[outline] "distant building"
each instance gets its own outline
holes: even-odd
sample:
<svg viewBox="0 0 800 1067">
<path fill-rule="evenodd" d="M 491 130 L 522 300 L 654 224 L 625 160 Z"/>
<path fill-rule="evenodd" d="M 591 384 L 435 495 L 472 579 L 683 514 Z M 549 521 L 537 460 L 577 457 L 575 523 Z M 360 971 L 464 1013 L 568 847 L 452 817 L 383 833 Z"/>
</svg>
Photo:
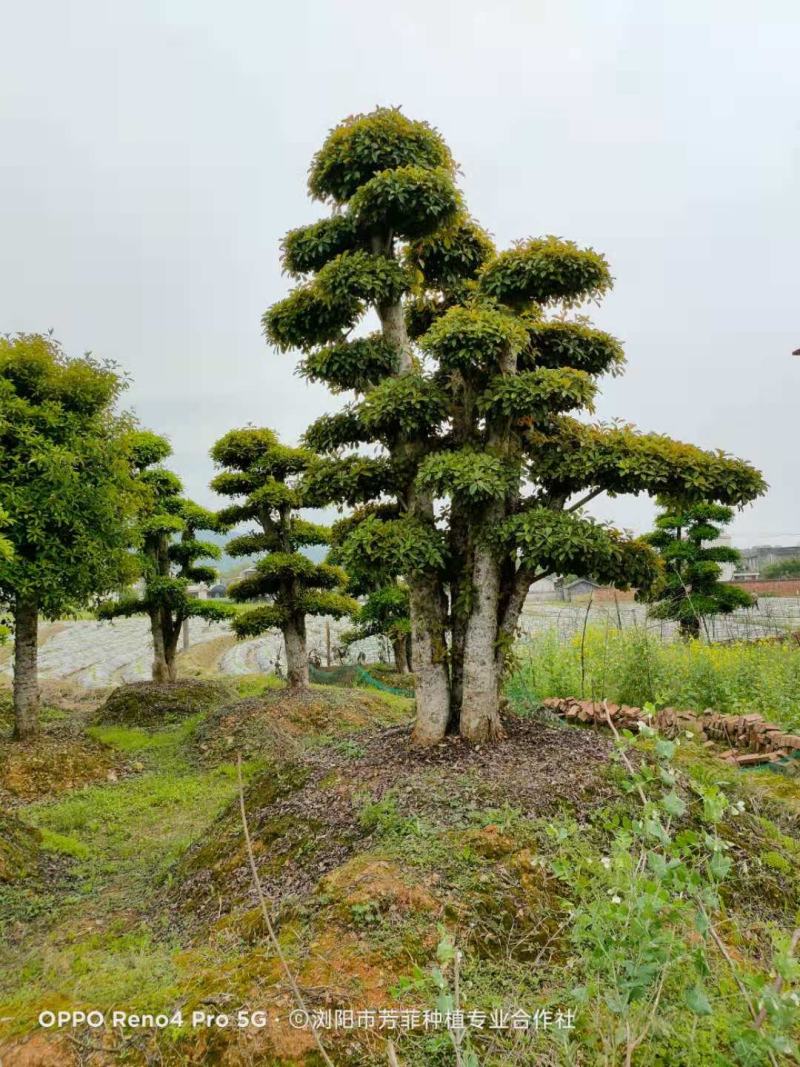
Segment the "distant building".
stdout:
<svg viewBox="0 0 800 1067">
<path fill-rule="evenodd" d="M 800 545 L 790 546 L 777 546 L 764 545 L 742 550 L 740 561 L 736 569 L 737 574 L 745 574 L 759 576 L 765 567 L 785 559 L 800 558 Z"/>
<path fill-rule="evenodd" d="M 538 580 L 531 585 L 528 594 L 528 598 L 534 601 L 565 600 L 563 579 L 556 576 L 550 576 Z"/>
<path fill-rule="evenodd" d="M 567 583 L 564 587 L 565 599 L 570 600 L 581 597 L 591 595 L 601 588 L 600 584 L 590 579 L 584 578 L 579 578 Z"/>
</svg>

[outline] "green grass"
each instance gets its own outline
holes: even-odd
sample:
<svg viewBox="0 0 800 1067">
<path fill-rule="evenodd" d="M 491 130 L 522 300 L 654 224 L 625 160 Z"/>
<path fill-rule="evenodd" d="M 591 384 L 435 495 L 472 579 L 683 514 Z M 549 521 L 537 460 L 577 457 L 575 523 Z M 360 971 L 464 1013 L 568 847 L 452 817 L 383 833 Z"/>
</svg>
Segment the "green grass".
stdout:
<svg viewBox="0 0 800 1067">
<path fill-rule="evenodd" d="M 266 690 L 284 689 L 285 683 L 273 674 L 249 674 L 240 676 L 228 676 L 225 680 L 234 689 L 238 696 L 244 699 L 260 695 Z"/>
<path fill-rule="evenodd" d="M 547 632 L 518 648 L 519 665 L 508 683 L 508 693 L 519 702 L 530 702 L 554 696 L 581 696 L 640 706 L 646 703 L 701 711 L 708 707 L 728 713 L 757 712 L 791 730 L 800 730 L 800 650 L 794 645 L 763 642 L 711 645 L 697 641 L 666 643 L 642 629 L 623 630 L 591 628 L 586 633 L 582 663 L 580 634 L 566 643 L 554 632 Z"/>
<path fill-rule="evenodd" d="M 0 890 L 0 937 L 4 923 L 32 922 L 29 939 L 4 956 L 0 971 L 0 1016 L 15 1018 L 17 1026 L 28 1027 L 40 1007 L 89 1004 L 102 1008 L 126 1003 L 143 1009 L 172 1003 L 178 994 L 179 948 L 165 915 L 149 915 L 149 904 L 159 886 L 167 886 L 173 863 L 189 845 L 201 836 L 236 791 L 236 769 L 231 763 L 210 770 L 197 768 L 185 755 L 186 743 L 199 717 L 159 732 L 111 726 L 92 727 L 90 735 L 141 761 L 142 773 L 117 782 L 96 785 L 59 798 L 27 806 L 24 819 L 41 830 L 43 849 L 69 860 L 69 873 L 62 885 L 13 886 Z M 250 763 L 243 768 L 248 779 L 257 768 Z"/>
<path fill-rule="evenodd" d="M 422 782 L 425 799 L 451 800 L 461 820 L 416 813 L 402 784 L 378 797 L 355 791 L 353 821 L 372 836 L 355 863 L 387 862 L 390 878 L 430 894 L 443 908 L 395 905 L 392 898 L 350 899 L 358 875 L 338 889 L 310 892 L 280 915 L 281 938 L 297 971 L 313 956 L 314 940 L 334 931 L 345 946 L 352 937 L 391 979 L 385 1001 L 434 1009 L 438 993 L 431 973 L 436 961 L 437 923 L 446 925 L 466 951 L 461 977 L 466 1005 L 478 1008 L 579 1008 L 579 1027 L 570 1035 L 540 1035 L 526 1059 L 514 1034 L 488 1033 L 475 1039 L 481 1067 L 531 1062 L 556 1065 L 622 1062 L 610 1051 L 620 1019 L 601 995 L 580 1000 L 596 960 L 591 952 L 616 952 L 620 969 L 628 965 L 614 907 L 609 903 L 607 857 L 626 858 L 619 836 L 629 829 L 637 803 L 617 766 L 604 772 L 620 789 L 612 802 L 587 812 L 580 826 L 568 812 L 550 819 L 517 810 L 514 796 L 487 803 L 478 771 L 454 774 L 431 768 Z M 27 807 L 23 816 L 42 830 L 42 845 L 65 870 L 40 886 L 20 885 L 0 890 L 0 913 L 12 928 L 23 923 L 27 934 L 0 955 L 0 1017 L 12 1017 L 11 1031 L 34 1031 L 36 1014 L 44 1008 L 87 1007 L 156 1011 L 183 1005 L 244 1003 L 275 988 L 275 962 L 261 934 L 253 936 L 250 901 L 189 944 L 164 905 L 175 862 L 191 844 L 227 845 L 214 836 L 214 820 L 236 794 L 236 769 L 230 764 L 210 769 L 194 762 L 188 743 L 201 715 L 158 731 L 116 726 L 92 726 L 91 735 L 125 754 L 134 774 Z M 774 774 L 744 775 L 710 757 L 699 744 L 682 742 L 674 755 L 682 793 L 691 805 L 694 787 L 719 786 L 746 810 L 721 829 L 747 861 L 731 873 L 731 893 L 719 922 L 726 942 L 754 970 L 768 971 L 772 935 L 790 930 L 793 877 L 800 855 L 795 804 L 800 786 Z M 749 1024 L 725 961 L 710 952 L 706 984 L 714 1014 L 695 1016 L 686 1007 L 680 959 L 695 948 L 692 931 L 676 929 L 676 965 L 669 972 L 652 1038 L 636 1052 L 635 1066 L 731 1064 L 731 1034 Z M 400 1036 L 399 1055 L 406 1067 L 452 1067 L 454 1059 L 446 1034 Z M 153 1038 L 152 1061 L 178 1064 L 185 1046 L 196 1057 L 204 1054 L 196 1034 L 169 1032 Z M 575 924 L 595 915 L 609 935 L 589 951 Z M 338 1045 L 338 1062 L 361 1067 L 375 1063 L 374 1050 Z M 346 762 L 360 753 L 358 738 L 326 738 Z M 236 680 L 239 695 L 254 696 L 273 683 L 264 677 Z M 535 682 L 544 686 L 544 658 L 537 673 L 513 681 L 528 702 Z M 550 664 L 551 679 L 574 669 L 574 648 Z M 635 680 L 620 649 L 617 680 Z M 388 708 L 407 710 L 410 702 L 382 694 Z M 636 885 L 648 890 L 644 873 Z"/>
</svg>

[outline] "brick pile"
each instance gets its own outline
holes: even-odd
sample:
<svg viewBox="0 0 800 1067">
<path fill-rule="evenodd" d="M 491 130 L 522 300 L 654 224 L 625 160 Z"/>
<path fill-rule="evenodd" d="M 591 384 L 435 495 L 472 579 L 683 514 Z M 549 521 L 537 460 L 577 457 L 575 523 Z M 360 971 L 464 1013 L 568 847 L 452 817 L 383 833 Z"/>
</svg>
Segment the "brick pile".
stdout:
<svg viewBox="0 0 800 1067">
<path fill-rule="evenodd" d="M 685 731 L 692 731 L 710 747 L 720 744 L 725 750 L 718 753 L 721 758 L 740 766 L 748 766 L 777 761 L 800 750 L 800 735 L 788 733 L 781 727 L 766 721 L 757 712 L 740 715 L 719 713 L 709 708 L 699 714 L 669 707 L 660 709 L 651 720 L 640 707 L 572 698 L 548 698 L 542 702 L 545 707 L 568 721 L 598 725 L 607 727 L 609 717 L 616 729 L 638 732 L 640 722 L 645 721 L 667 737 L 674 737 Z"/>
</svg>

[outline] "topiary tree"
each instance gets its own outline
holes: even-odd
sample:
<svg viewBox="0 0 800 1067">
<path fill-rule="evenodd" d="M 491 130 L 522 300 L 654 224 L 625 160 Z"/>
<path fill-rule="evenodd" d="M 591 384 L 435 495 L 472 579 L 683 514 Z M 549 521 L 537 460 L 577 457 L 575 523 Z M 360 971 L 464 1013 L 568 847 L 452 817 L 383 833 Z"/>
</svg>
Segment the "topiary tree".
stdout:
<svg viewBox="0 0 800 1067">
<path fill-rule="evenodd" d="M 343 644 L 348 645 L 374 637 L 385 637 L 392 645 L 396 672 L 409 673 L 411 665 L 411 650 L 408 587 L 403 583 L 394 582 L 370 591 L 353 614 L 354 628 L 342 635 Z"/>
<path fill-rule="evenodd" d="M 39 618 L 56 619 L 116 587 L 126 574 L 128 537 L 136 500 L 129 459 L 131 419 L 115 414 L 115 405 L 125 383 L 113 363 L 90 358 L 69 359 L 51 336 L 24 334 L 0 338 L 0 507 L 8 519 L 3 531 L 6 547 L 0 554 L 0 602 L 13 617 L 15 738 L 28 738 L 38 731 L 37 647 Z"/>
<path fill-rule="evenodd" d="M 654 618 L 677 620 L 683 638 L 699 638 L 702 620 L 707 616 L 730 613 L 739 608 L 754 606 L 755 599 L 741 588 L 720 582 L 722 570 L 719 564 L 723 562 L 738 562 L 741 553 L 729 546 L 708 544 L 719 538 L 722 527 L 731 521 L 734 515 L 732 508 L 712 503 L 666 504 L 655 520 L 656 530 L 643 538 L 657 550 L 664 563 L 664 578 L 652 592 L 650 613 Z"/>
<path fill-rule="evenodd" d="M 173 451 L 164 437 L 148 432 L 136 434 L 133 446 L 134 471 L 141 494 L 136 557 L 142 584 L 141 595 L 129 595 L 99 605 L 98 614 L 105 619 L 143 614 L 149 617 L 153 644 L 152 680 L 160 683 L 177 681 L 177 649 L 182 628 L 189 618 L 198 617 L 211 621 L 224 621 L 234 614 L 233 606 L 205 600 L 189 594 L 191 583 L 215 581 L 218 572 L 209 565 L 198 565 L 197 560 L 220 557 L 221 551 L 216 544 L 198 539 L 200 531 L 221 531 L 224 527 L 217 515 L 184 497 L 180 478 L 160 464 Z"/>
<path fill-rule="evenodd" d="M 403 574 L 408 584 L 417 703 L 416 742 L 438 743 L 448 728 L 474 740 L 500 737 L 499 692 L 506 657 L 531 582 L 545 574 L 570 572 L 623 586 L 649 586 L 658 575 L 658 562 L 650 546 L 584 516 L 581 508 L 599 493 L 681 493 L 738 505 L 763 491 L 761 474 L 744 462 L 620 425 L 589 425 L 572 414 L 591 410 L 600 374 L 620 372 L 624 356 L 619 342 L 571 311 L 607 292 L 612 280 L 603 255 L 552 236 L 523 241 L 498 254 L 487 234 L 470 218 L 454 180 L 456 164 L 437 130 L 381 107 L 369 115 L 354 115 L 332 131 L 311 164 L 310 195 L 332 207 L 329 217 L 289 233 L 283 241 L 283 267 L 299 282 L 287 298 L 270 307 L 263 319 L 267 339 L 280 350 L 300 349 L 304 376 L 358 396 L 340 412 L 317 419 L 304 436 L 307 446 L 324 455 L 306 474 L 304 494 L 309 503 L 357 506 L 357 519 L 340 551 L 351 575 Z M 361 337 L 352 332 L 371 310 L 377 314 L 379 330 Z"/>
<path fill-rule="evenodd" d="M 234 617 L 233 628 L 240 638 L 255 636 L 274 628 L 282 631 L 286 650 L 288 683 L 291 688 L 307 688 L 309 681 L 306 630 L 306 615 L 344 616 L 354 611 L 354 600 L 337 591 L 347 579 L 343 571 L 327 563 L 315 563 L 299 551 L 301 547 L 328 544 L 330 531 L 297 515 L 305 502 L 300 477 L 314 457 L 308 450 L 282 446 L 272 429 L 249 427 L 230 431 L 212 447 L 211 457 L 222 470 L 211 482 L 213 490 L 238 500 L 219 514 L 228 525 L 254 521 L 259 529 L 231 539 L 226 549 L 234 557 L 260 555 L 255 567 L 228 588 L 228 595 L 238 602 L 265 601 Z"/>
</svg>

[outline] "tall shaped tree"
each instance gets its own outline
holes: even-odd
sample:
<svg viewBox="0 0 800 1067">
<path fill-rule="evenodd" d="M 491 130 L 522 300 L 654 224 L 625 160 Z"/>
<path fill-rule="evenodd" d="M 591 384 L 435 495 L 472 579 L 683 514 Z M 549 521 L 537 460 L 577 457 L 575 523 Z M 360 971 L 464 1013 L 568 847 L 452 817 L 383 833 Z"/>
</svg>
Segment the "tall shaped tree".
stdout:
<svg viewBox="0 0 800 1067">
<path fill-rule="evenodd" d="M 141 491 L 137 559 L 142 588 L 141 595 L 130 595 L 100 604 L 99 615 L 105 619 L 142 614 L 149 617 L 153 644 L 152 679 L 157 682 L 174 682 L 177 678 L 177 651 L 181 630 L 189 618 L 196 617 L 222 622 L 233 615 L 232 606 L 191 596 L 191 583 L 214 581 L 218 572 L 211 566 L 198 564 L 197 560 L 218 558 L 222 551 L 215 543 L 198 539 L 200 531 L 219 531 L 224 528 L 215 514 L 184 497 L 180 479 L 160 464 L 171 454 L 171 447 L 164 437 L 141 431 L 133 442 L 133 461 L 138 486 Z"/>
<path fill-rule="evenodd" d="M 28 738 L 38 731 L 37 635 L 39 618 L 55 619 L 118 586 L 126 571 L 127 547 L 136 500 L 129 455 L 131 420 L 115 413 L 115 405 L 125 383 L 113 364 L 91 358 L 69 359 L 51 336 L 20 335 L 0 338 L 0 508 L 9 520 L 2 533 L 14 551 L 0 551 L 0 601 L 13 616 L 15 737 Z"/>
<path fill-rule="evenodd" d="M 719 538 L 723 527 L 733 519 L 733 510 L 726 506 L 705 502 L 682 505 L 676 502 L 665 506 L 656 519 L 656 530 L 643 538 L 657 550 L 664 563 L 664 578 L 652 593 L 650 613 L 655 617 L 677 621 L 684 638 L 699 638 L 703 620 L 708 616 L 728 614 L 740 608 L 754 606 L 755 599 L 743 589 L 721 582 L 722 570 L 719 563 L 739 561 L 740 553 L 729 545 L 713 543 Z"/>
<path fill-rule="evenodd" d="M 239 637 L 252 637 L 273 629 L 281 630 L 286 648 L 288 685 L 292 688 L 307 688 L 309 681 L 306 630 L 306 615 L 327 615 L 338 617 L 352 613 L 354 602 L 337 590 L 347 579 L 341 570 L 326 563 L 316 563 L 297 550 L 303 547 L 328 544 L 330 531 L 297 515 L 305 503 L 300 477 L 314 457 L 308 450 L 282 446 L 272 429 L 249 427 L 229 431 L 212 447 L 211 456 L 221 469 L 211 483 L 215 492 L 238 499 L 219 515 L 230 526 L 253 521 L 259 528 L 231 539 L 226 549 L 234 557 L 260 556 L 253 569 L 227 590 L 234 600 L 242 602 L 262 601 L 233 619 L 233 628 Z"/>
<path fill-rule="evenodd" d="M 435 744 L 449 727 L 476 741 L 500 736 L 499 693 L 504 663 L 531 581 L 552 572 L 573 573 L 625 585 L 647 586 L 658 575 L 658 561 L 648 545 L 586 517 L 580 509 L 598 493 L 670 492 L 736 504 L 752 499 L 764 488 L 760 474 L 746 463 L 622 426 L 589 425 L 571 413 L 591 410 L 599 375 L 620 370 L 624 356 L 617 340 L 567 312 L 603 295 L 612 284 L 604 256 L 555 237 L 525 240 L 498 254 L 486 233 L 470 218 L 456 185 L 454 159 L 438 132 L 391 109 L 350 117 L 332 131 L 311 164 L 308 190 L 332 209 L 328 217 L 289 233 L 283 241 L 283 265 L 299 284 L 263 316 L 266 336 L 279 350 L 300 349 L 303 374 L 338 391 L 355 390 L 356 401 L 310 426 L 305 443 L 328 457 L 311 468 L 304 479 L 308 502 L 358 506 L 358 519 L 341 550 L 349 572 L 403 574 L 408 582 L 417 701 L 416 741 Z M 357 337 L 353 331 L 371 309 L 378 315 L 379 331 Z"/>
</svg>

